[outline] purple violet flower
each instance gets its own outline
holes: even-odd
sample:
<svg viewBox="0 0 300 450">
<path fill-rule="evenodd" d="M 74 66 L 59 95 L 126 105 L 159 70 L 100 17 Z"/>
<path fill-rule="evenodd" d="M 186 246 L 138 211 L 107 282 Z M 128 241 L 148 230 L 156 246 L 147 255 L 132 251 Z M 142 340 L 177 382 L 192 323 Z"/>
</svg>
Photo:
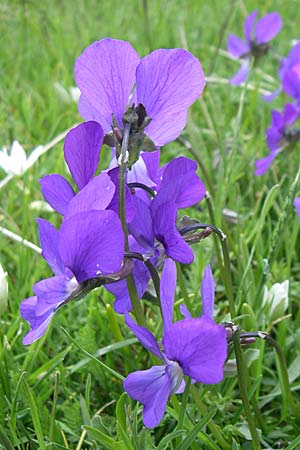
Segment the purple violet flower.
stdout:
<svg viewBox="0 0 300 450">
<path fill-rule="evenodd" d="M 230 78 L 230 83 L 238 85 L 246 80 L 250 67 L 251 58 L 256 58 L 266 53 L 269 49 L 268 42 L 274 38 L 279 32 L 282 26 L 282 21 L 280 15 L 276 12 L 271 13 L 266 15 L 257 21 L 257 17 L 258 11 L 256 10 L 246 17 L 244 25 L 245 41 L 242 40 L 237 36 L 233 34 L 229 35 L 227 43 L 227 50 L 234 58 L 242 61 L 241 67 L 234 77 Z"/>
<path fill-rule="evenodd" d="M 283 112 L 275 110 L 272 111 L 272 115 L 271 126 L 266 131 L 266 139 L 270 152 L 268 156 L 256 161 L 255 166 L 256 166 L 255 175 L 259 176 L 264 174 L 269 168 L 271 164 L 277 155 L 285 147 L 289 144 L 298 141 L 300 138 L 300 130 L 291 128 L 298 118 L 300 114 L 299 108 L 292 104 L 289 103 L 285 105 Z"/>
<path fill-rule="evenodd" d="M 133 173 L 131 181 L 138 181 L 143 182 L 144 173 L 150 174 L 147 178 L 156 194 L 153 200 L 141 189 L 136 189 L 132 197 L 134 208 L 137 213 L 128 225 L 130 235 L 129 248 L 131 252 L 138 252 L 149 258 L 153 265 L 157 266 L 167 256 L 181 263 L 188 264 L 192 262 L 194 257 L 191 249 L 176 228 L 177 209 L 191 207 L 203 199 L 206 191 L 203 183 L 196 173 L 197 165 L 194 161 L 184 157 L 177 157 L 159 170 L 157 156 L 152 153 L 144 153 L 140 159 L 135 165 L 139 165 L 142 160 L 145 165 L 145 171 L 136 173 L 139 179 L 135 179 Z M 132 308 L 125 279 L 115 283 L 104 285 L 115 297 L 114 309 L 119 313 L 130 312 Z M 136 283 L 139 299 L 145 294 L 150 278 L 149 272 L 142 261 L 135 261 L 132 273 Z"/>
<path fill-rule="evenodd" d="M 66 218 L 58 232 L 47 220 L 38 219 L 39 235 L 42 248 L 42 255 L 53 271 L 56 276 L 37 282 L 33 288 L 35 296 L 25 299 L 21 304 L 20 309 L 22 317 L 29 322 L 31 329 L 22 341 L 25 345 L 30 344 L 42 336 L 45 332 L 51 319 L 58 308 L 70 299 L 76 293 L 80 283 L 98 276 L 114 273 L 120 270 L 124 254 L 124 237 L 120 220 L 114 212 L 108 211 L 91 210 L 77 213 Z"/>
<path fill-rule="evenodd" d="M 114 39 L 107 38 L 96 42 L 87 47 L 77 60 L 75 66 L 75 80 L 82 94 L 79 101 L 79 110 L 84 120 L 94 120 L 100 123 L 105 133 L 112 131 L 112 119 L 114 115 L 120 128 L 123 128 L 122 118 L 129 104 L 141 104 L 145 107 L 147 116 L 151 118 L 150 124 L 145 128 L 145 132 L 158 147 L 176 139 L 185 126 L 188 108 L 201 94 L 205 85 L 204 74 L 199 60 L 190 53 L 182 49 L 160 49 L 153 52 L 141 59 L 133 48 L 128 42 Z"/>
<path fill-rule="evenodd" d="M 187 375 L 195 381 L 207 384 L 215 384 L 221 382 L 224 376 L 223 368 L 227 357 L 227 341 L 225 328 L 216 324 L 213 320 L 214 284 L 210 268 L 206 268 L 202 284 L 203 306 L 203 315 L 199 318 L 188 317 L 173 324 L 173 308 L 176 285 L 176 267 L 174 261 L 168 258 L 165 262 L 161 279 L 161 299 L 164 331 L 162 342 L 164 349 L 161 350 L 153 334 L 147 329 L 136 324 L 129 314 L 124 315 L 126 323 L 146 349 L 163 361 L 164 365 L 154 366 L 147 370 L 137 371 L 128 375 L 124 382 L 124 388 L 129 396 L 143 404 L 143 421 L 146 427 L 152 428 L 158 425 L 164 414 L 168 399 L 173 393 L 183 393 L 185 384 L 182 376 Z"/>
</svg>

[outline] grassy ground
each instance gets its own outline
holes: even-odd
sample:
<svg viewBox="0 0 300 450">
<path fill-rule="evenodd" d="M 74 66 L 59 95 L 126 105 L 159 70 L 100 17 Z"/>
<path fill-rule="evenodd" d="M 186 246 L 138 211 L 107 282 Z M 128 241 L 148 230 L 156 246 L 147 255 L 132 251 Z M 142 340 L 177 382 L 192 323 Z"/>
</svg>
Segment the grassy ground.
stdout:
<svg viewBox="0 0 300 450">
<path fill-rule="evenodd" d="M 107 36 L 129 40 L 141 56 L 158 47 L 186 47 L 201 60 L 205 74 L 215 81 L 208 83 L 202 99 L 193 106 L 184 136 L 192 143 L 195 153 L 207 169 L 217 224 L 228 234 L 238 317 L 236 321 L 245 330 L 269 330 L 284 349 L 295 402 L 299 402 L 300 346 L 299 226 L 291 202 L 295 193 L 289 192 L 299 167 L 299 146 L 279 157 L 267 175 L 256 179 L 253 174 L 254 160 L 267 154 L 264 134 L 270 120 L 270 106 L 262 101 L 258 87 L 271 90 L 276 86 L 277 63 L 271 54 L 251 77 L 253 88 L 245 90 L 220 83 L 234 74 L 239 65 L 222 53 L 229 31 L 241 35 L 243 18 L 257 6 L 261 14 L 276 10 L 283 16 L 284 28 L 273 44 L 280 55 L 286 54 L 293 39 L 298 38 L 300 14 L 299 1 L 285 0 L 257 2 L 253 1 L 155 0 L 149 2 L 149 33 L 145 24 L 142 1 L 53 0 L 49 2 L 0 0 L 1 55 L 0 60 L 0 147 L 17 138 L 29 153 L 35 145 L 47 143 L 59 133 L 81 120 L 75 102 L 64 102 L 53 85 L 58 82 L 66 88 L 74 85 L 73 72 L 74 60 L 89 43 Z M 0 234 L 0 259 L 9 276 L 9 308 L 0 319 L 0 448 L 38 449 L 48 448 L 93 449 L 106 448 L 93 433 L 84 431 L 82 425 L 90 425 L 111 436 L 116 437 L 115 409 L 122 390 L 121 381 L 106 372 L 98 362 L 89 358 L 82 349 L 93 354 L 124 376 L 130 371 L 150 366 L 149 357 L 123 326 L 123 319 L 111 313 L 112 298 L 101 289 L 91 294 L 84 300 L 67 306 L 57 314 L 46 337 L 26 349 L 21 342 L 27 327 L 18 314 L 21 300 L 31 295 L 34 282 L 51 274 L 37 253 Z M 261 341 L 245 351 L 250 373 L 249 390 L 253 407 L 259 406 L 262 415 L 255 414 L 263 448 L 300 449 L 299 424 L 291 418 L 288 399 L 280 387 L 280 373 L 274 351 Z M 58 224 L 56 214 L 30 209 L 30 202 L 41 199 L 38 179 L 46 173 L 66 173 L 61 143 L 51 149 L 23 177 L 16 177 L 0 190 L 0 218 L 2 226 L 38 244 L 35 219 L 38 215 Z M 206 412 L 215 412 L 214 421 L 219 425 L 230 449 L 250 449 L 249 432 L 242 408 L 236 377 L 232 376 L 217 386 L 196 387 Z M 229 318 L 228 305 L 212 241 L 210 237 L 195 248 L 196 262 L 183 271 L 185 284 L 196 312 L 200 310 L 198 291 L 204 266 L 211 261 L 217 282 L 216 319 L 221 322 Z M 285 316 L 274 325 L 262 302 L 263 286 L 290 279 L 290 304 Z M 154 432 L 140 432 L 140 413 L 128 435 L 133 448 L 152 449 L 176 424 L 176 403 L 172 401 L 168 416 Z M 209 427 L 204 426 L 196 439 L 201 448 L 222 449 Z M 162 160 L 181 154 L 192 156 L 179 143 L 173 143 L 162 150 Z M 240 217 L 237 224 L 229 224 L 221 214 L 224 207 L 236 211 Z M 191 428 L 201 415 L 192 400 L 186 425 Z M 192 210 L 188 213 L 204 222 L 210 221 L 207 204 L 204 200 L 203 211 Z M 148 307 L 148 315 L 154 331 L 160 329 L 155 309 Z M 136 414 L 135 404 L 122 397 L 118 413 L 119 420 L 125 399 L 132 417 Z M 120 349 L 117 322 L 126 341 Z M 284 100 L 281 96 L 272 106 L 282 107 Z M 104 153 L 103 164 L 110 157 L 108 148 Z M 178 289 L 178 301 L 184 290 Z M 171 442 L 167 448 L 177 448 Z"/>
</svg>

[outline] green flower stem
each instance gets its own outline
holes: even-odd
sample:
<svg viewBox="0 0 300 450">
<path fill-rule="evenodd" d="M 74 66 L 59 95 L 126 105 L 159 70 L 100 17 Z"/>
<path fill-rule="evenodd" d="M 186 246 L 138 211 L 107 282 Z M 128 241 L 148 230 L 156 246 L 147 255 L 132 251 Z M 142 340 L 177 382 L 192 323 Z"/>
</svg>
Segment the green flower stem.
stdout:
<svg viewBox="0 0 300 450">
<path fill-rule="evenodd" d="M 236 331 L 233 336 L 234 349 L 235 351 L 237 366 L 237 373 L 241 397 L 247 421 L 251 435 L 252 439 L 252 445 L 254 450 L 260 450 L 261 447 L 253 415 L 252 414 L 248 397 L 247 386 L 247 381 L 248 375 L 247 368 L 245 364 L 244 357 L 241 347 L 240 342 L 240 335 L 239 331 Z"/>
<path fill-rule="evenodd" d="M 220 427 L 215 423 L 213 419 L 211 419 L 208 423 L 207 425 L 214 438 L 223 450 L 231 450 L 231 445 L 226 441 L 225 437 L 220 429 Z M 202 415 L 202 416 L 206 416 L 207 414 L 207 409 L 206 405 L 202 402 L 197 389 L 195 385 L 192 385 L 190 391 L 194 401 L 197 406 L 198 409 Z"/>
<path fill-rule="evenodd" d="M 247 386 L 249 378 L 248 371 L 244 358 L 240 343 L 239 332 L 236 332 L 233 339 L 237 365 L 237 372 L 240 391 L 241 396 L 246 417 L 253 442 L 253 449 L 258 450 L 261 448 L 257 431 L 254 418 L 251 411 L 247 390 Z M 229 303 L 229 310 L 232 321 L 237 315 L 233 293 L 233 286 L 229 253 L 226 235 L 217 234 L 220 240 L 223 258 L 223 263 L 220 255 L 218 243 L 214 246 L 217 248 L 217 257 L 221 274 L 225 287 L 226 293 Z M 208 195 L 207 199 L 210 218 L 213 225 L 216 225 L 213 207 L 211 200 Z"/>
<path fill-rule="evenodd" d="M 184 277 L 182 272 L 182 268 L 180 264 L 181 263 L 176 263 L 178 279 L 178 281 L 181 293 L 182 296 L 186 305 L 190 312 L 192 312 L 193 309 L 191 303 L 189 299 L 188 293 L 186 289 L 185 284 Z"/>
<path fill-rule="evenodd" d="M 125 251 L 129 252 L 128 235 L 128 231 L 126 219 L 126 180 L 127 168 L 128 152 L 130 132 L 130 124 L 126 124 L 124 128 L 122 144 L 121 149 L 121 154 L 119 158 L 119 197 L 118 201 L 119 211 L 119 216 L 121 221 L 124 234 L 125 238 Z M 138 324 L 145 326 L 145 320 L 143 310 L 138 295 L 133 276 L 130 273 L 126 278 L 127 286 L 131 301 L 133 309 L 133 313 L 136 319 Z"/>
<path fill-rule="evenodd" d="M 191 382 L 191 380 L 189 376 L 186 381 L 185 389 L 183 394 L 182 399 L 181 405 L 179 411 L 177 426 L 177 429 L 180 430 L 183 428 L 184 418 L 186 410 L 189 393 Z M 177 442 L 177 444 L 178 446 L 181 440 L 181 437 L 179 437 L 179 442 Z"/>
</svg>

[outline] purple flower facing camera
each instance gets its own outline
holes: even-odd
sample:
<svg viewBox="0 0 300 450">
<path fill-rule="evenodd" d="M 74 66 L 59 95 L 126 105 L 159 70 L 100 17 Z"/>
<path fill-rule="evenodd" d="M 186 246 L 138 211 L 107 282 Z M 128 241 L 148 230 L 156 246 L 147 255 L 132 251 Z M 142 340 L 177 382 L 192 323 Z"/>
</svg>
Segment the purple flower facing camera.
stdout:
<svg viewBox="0 0 300 450">
<path fill-rule="evenodd" d="M 269 49 L 269 43 L 279 32 L 282 26 L 282 20 L 279 14 L 275 12 L 266 15 L 257 21 L 258 10 L 255 10 L 245 18 L 244 27 L 245 40 L 240 39 L 239 37 L 233 34 L 229 35 L 227 43 L 227 51 L 236 59 L 241 60 L 242 64 L 238 72 L 230 79 L 230 83 L 238 85 L 246 80 L 250 67 L 251 58 L 257 58 L 265 54 Z"/>
<path fill-rule="evenodd" d="M 213 322 L 214 284 L 210 266 L 206 267 L 202 283 L 202 293 L 203 309 L 201 318 L 192 318 L 186 310 L 186 318 L 177 322 L 173 323 L 173 308 L 176 285 L 176 265 L 170 258 L 165 261 L 161 280 L 161 301 L 164 331 L 162 340 L 163 350 L 161 349 L 152 333 L 147 329 L 136 324 L 129 314 L 124 315 L 126 323 L 145 348 L 157 357 L 162 360 L 163 365 L 153 366 L 149 369 L 135 372 L 128 375 L 124 382 L 124 388 L 128 395 L 143 404 L 143 420 L 146 427 L 152 428 L 158 425 L 164 414 L 169 397 L 174 393 L 183 393 L 185 383 L 183 379 L 184 375 L 189 376 L 193 381 L 208 384 L 215 384 L 222 381 L 224 374 L 223 369 L 227 356 L 227 341 L 225 328 Z"/>
</svg>

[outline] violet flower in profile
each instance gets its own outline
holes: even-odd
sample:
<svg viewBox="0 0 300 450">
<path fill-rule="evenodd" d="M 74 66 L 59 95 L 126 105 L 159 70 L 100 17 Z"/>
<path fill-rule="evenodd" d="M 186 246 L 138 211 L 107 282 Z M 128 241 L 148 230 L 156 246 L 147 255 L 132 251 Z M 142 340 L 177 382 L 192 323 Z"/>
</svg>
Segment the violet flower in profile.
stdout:
<svg viewBox="0 0 300 450">
<path fill-rule="evenodd" d="M 128 225 L 130 236 L 129 251 L 139 253 L 150 259 L 150 262 L 156 266 L 167 256 L 178 262 L 185 264 L 191 263 L 194 258 L 193 251 L 181 235 L 176 226 L 177 214 L 178 209 L 193 206 L 204 198 L 206 192 L 204 184 L 196 173 L 197 165 L 194 161 L 184 157 L 178 157 L 160 169 L 157 156 L 152 153 L 145 153 L 135 165 L 139 167 L 140 161 L 144 160 L 146 169 L 151 178 L 147 177 L 146 182 L 150 181 L 152 188 L 156 194 L 152 201 L 143 189 L 136 189 L 132 199 L 135 215 Z M 131 311 L 132 307 L 125 279 L 116 283 L 104 285 L 115 297 L 114 309 L 119 313 Z M 145 292 L 150 279 L 150 274 L 143 262 L 135 261 L 133 273 L 140 299 Z M 133 179 L 133 173 L 131 180 L 143 182 L 144 172 L 135 174 L 138 178 Z"/>
<path fill-rule="evenodd" d="M 106 38 L 92 44 L 86 48 L 76 62 L 75 67 L 75 80 L 82 94 L 79 101 L 79 110 L 84 120 L 94 120 L 100 123 L 105 133 L 111 132 L 113 125 L 112 120 L 114 116 L 120 128 L 123 128 L 122 118 L 128 106 L 142 104 L 145 108 L 147 116 L 151 118 L 151 123 L 144 129 L 147 136 L 159 147 L 177 138 L 186 124 L 188 108 L 201 94 L 205 85 L 204 74 L 199 60 L 186 50 L 180 49 L 162 49 L 156 50 L 141 59 L 133 48 L 127 41 Z"/>
<path fill-rule="evenodd" d="M 164 415 L 169 397 L 174 393 L 182 393 L 185 385 L 183 378 L 185 374 L 194 380 L 206 384 L 215 384 L 221 382 L 224 376 L 223 368 L 227 357 L 227 342 L 225 328 L 215 323 L 213 319 L 214 287 L 210 267 L 206 269 L 202 284 L 203 306 L 203 315 L 199 318 L 188 317 L 173 324 L 173 308 L 176 285 L 176 265 L 170 258 L 165 261 L 161 281 L 161 300 L 164 332 L 162 342 L 164 349 L 161 350 L 153 334 L 147 329 L 136 324 L 127 313 L 125 317 L 126 323 L 145 348 L 157 357 L 162 360 L 163 365 L 153 366 L 149 369 L 135 372 L 128 375 L 124 382 L 124 388 L 128 395 L 143 404 L 143 421 L 146 427 L 152 428 L 158 425 Z"/>
<path fill-rule="evenodd" d="M 66 218 L 58 232 L 47 220 L 38 219 L 39 235 L 42 248 L 42 255 L 54 272 L 55 276 L 37 282 L 33 288 L 35 296 L 25 299 L 21 304 L 20 309 L 22 317 L 29 322 L 31 329 L 22 341 L 25 345 L 30 344 L 42 336 L 45 332 L 55 312 L 60 306 L 68 301 L 76 294 L 81 283 L 99 276 L 114 273 L 120 270 L 124 254 L 124 237 L 120 220 L 114 212 L 108 211 L 91 210 L 77 213 Z"/>
<path fill-rule="evenodd" d="M 230 79 L 230 83 L 238 85 L 246 80 L 250 67 L 250 63 L 252 58 L 256 59 L 269 51 L 269 41 L 273 39 L 279 32 L 282 26 L 282 21 L 280 15 L 276 12 L 268 14 L 257 20 L 258 11 L 256 10 L 246 17 L 244 25 L 245 40 L 240 39 L 239 37 L 233 34 L 229 35 L 227 43 L 227 51 L 236 59 L 241 60 L 242 63 L 240 68 L 236 75 Z"/>
<path fill-rule="evenodd" d="M 276 156 L 288 145 L 300 140 L 300 130 L 292 127 L 300 115 L 300 109 L 295 105 L 289 103 L 285 105 L 283 112 L 275 110 L 272 111 L 272 115 L 271 126 L 266 131 L 266 140 L 270 152 L 268 156 L 256 161 L 255 166 L 255 175 L 263 175 L 269 168 Z"/>
</svg>

